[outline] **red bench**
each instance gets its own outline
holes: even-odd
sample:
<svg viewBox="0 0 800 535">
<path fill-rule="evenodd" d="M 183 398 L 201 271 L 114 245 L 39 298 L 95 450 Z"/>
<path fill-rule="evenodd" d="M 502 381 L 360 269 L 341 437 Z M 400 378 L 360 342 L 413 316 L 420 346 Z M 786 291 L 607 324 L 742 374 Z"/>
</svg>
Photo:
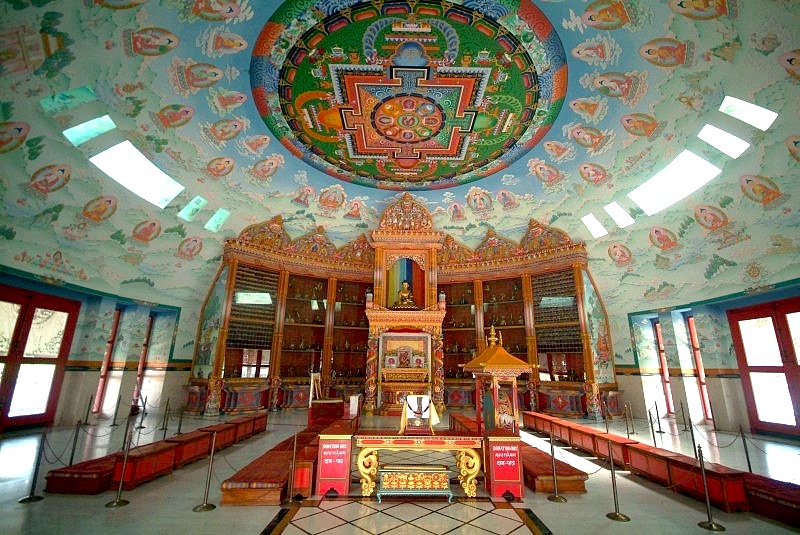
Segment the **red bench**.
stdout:
<svg viewBox="0 0 800 535">
<path fill-rule="evenodd" d="M 102 457 L 85 461 L 66 467 L 50 470 L 46 476 L 46 485 L 44 491 L 51 493 L 78 494 L 97 494 L 110 489 L 112 476 L 117 458 L 113 454 Z"/>
<path fill-rule="evenodd" d="M 449 428 L 451 432 L 468 435 L 473 435 L 478 433 L 478 425 L 475 419 L 459 413 L 451 413 L 449 416 Z"/>
<path fill-rule="evenodd" d="M 629 446 L 639 444 L 638 441 L 610 433 L 600 433 L 594 436 L 595 442 L 595 454 L 599 459 L 606 460 L 609 456 L 609 441 L 611 445 L 611 453 L 613 456 L 615 465 L 619 466 L 626 470 L 630 468 Z"/>
<path fill-rule="evenodd" d="M 520 444 L 520 459 L 523 469 L 523 479 L 526 486 L 536 492 L 554 492 L 553 473 L 553 458 L 548 454 L 527 444 Z M 555 459 L 558 488 L 559 493 L 586 493 L 585 482 L 588 478 L 588 474 L 562 461 Z"/>
<path fill-rule="evenodd" d="M 749 511 L 747 496 L 745 489 L 744 472 L 717 464 L 705 462 L 705 468 L 709 499 L 712 505 L 726 512 Z M 671 484 L 674 490 L 695 498 L 701 501 L 705 500 L 705 491 L 703 486 L 701 469 L 698 461 L 693 457 L 680 454 L 668 459 L 668 467 Z"/>
<path fill-rule="evenodd" d="M 232 476 L 223 481 L 221 488 L 221 505 L 280 505 L 286 497 L 289 474 L 292 455 L 292 451 L 280 451 L 270 450 L 241 469 Z"/>
<path fill-rule="evenodd" d="M 211 434 L 202 431 L 196 430 L 190 432 L 178 435 L 165 439 L 165 442 L 174 443 L 176 446 L 174 457 L 174 468 L 178 469 L 197 460 L 204 458 L 209 455 L 211 447 Z"/>
<path fill-rule="evenodd" d="M 237 443 L 250 437 L 254 434 L 254 416 L 242 416 L 225 422 L 236 426 L 236 430 L 234 436 L 234 442 Z"/>
<path fill-rule="evenodd" d="M 258 434 L 266 431 L 268 420 L 268 414 L 266 411 L 257 414 L 253 416 L 253 421 L 254 425 L 253 430 L 253 434 Z"/>
<path fill-rule="evenodd" d="M 522 411 L 523 424 L 524 426 L 540 433 L 550 434 L 553 429 L 553 422 L 559 420 L 559 418 L 540 412 L 530 411 Z"/>
<path fill-rule="evenodd" d="M 583 425 L 575 424 L 570 430 L 570 443 L 573 448 L 595 455 L 596 449 L 596 439 L 598 435 L 602 435 L 604 433 L 597 429 Z"/>
<path fill-rule="evenodd" d="M 154 443 L 135 447 L 130 449 L 127 460 L 124 459 L 124 451 L 114 454 L 116 460 L 111 483 L 118 485 L 122 479 L 122 487 L 127 490 L 135 488 L 142 483 L 172 472 L 174 464 L 175 451 L 177 444 L 168 442 L 160 441 Z M 126 466 L 123 474 L 123 462 Z"/>
<path fill-rule="evenodd" d="M 636 443 L 627 445 L 629 460 L 629 468 L 631 472 L 666 486 L 671 484 L 669 472 L 669 460 L 675 457 L 684 455 L 672 451 L 647 445 L 642 443 Z"/>
<path fill-rule="evenodd" d="M 235 443 L 237 424 L 223 423 L 199 428 L 200 431 L 212 434 L 216 431 L 217 435 L 214 450 L 215 452 L 228 447 Z"/>
<path fill-rule="evenodd" d="M 745 474 L 743 478 L 749 506 L 751 511 L 794 527 L 800 525 L 800 485 L 776 480 L 756 474 Z"/>
</svg>

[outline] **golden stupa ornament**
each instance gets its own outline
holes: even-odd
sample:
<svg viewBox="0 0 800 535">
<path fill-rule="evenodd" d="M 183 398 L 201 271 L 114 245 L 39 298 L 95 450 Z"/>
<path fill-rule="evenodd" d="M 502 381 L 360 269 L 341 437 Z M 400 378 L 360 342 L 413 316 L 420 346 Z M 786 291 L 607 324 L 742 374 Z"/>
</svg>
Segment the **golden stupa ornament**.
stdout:
<svg viewBox="0 0 800 535">
<path fill-rule="evenodd" d="M 502 334 L 499 330 L 497 336 L 495 330 L 493 323 L 490 327 L 489 335 L 486 338 L 486 343 L 487 347 L 490 346 L 494 346 L 499 345 L 501 348 L 503 345 Z"/>
</svg>

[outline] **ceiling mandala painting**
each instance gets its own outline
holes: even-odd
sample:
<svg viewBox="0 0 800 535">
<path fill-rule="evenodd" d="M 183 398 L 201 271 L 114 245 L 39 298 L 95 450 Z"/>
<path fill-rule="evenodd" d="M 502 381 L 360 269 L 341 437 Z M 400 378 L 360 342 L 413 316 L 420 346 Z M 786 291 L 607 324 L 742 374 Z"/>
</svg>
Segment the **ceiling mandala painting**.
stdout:
<svg viewBox="0 0 800 535">
<path fill-rule="evenodd" d="M 498 3 L 482 11 L 457 3 L 433 1 L 357 2 L 342 10 L 320 11 L 324 3 L 311 5 L 301 13 L 294 4 L 285 4 L 269 19 L 255 44 L 251 67 L 253 94 L 263 119 L 272 132 L 305 161 L 329 175 L 358 184 L 389 189 L 423 189 L 442 188 L 469 182 L 496 172 L 522 156 L 545 136 L 561 109 L 567 86 L 566 58 L 558 36 L 544 14 L 528 0 L 523 0 L 516 9 Z"/>
</svg>

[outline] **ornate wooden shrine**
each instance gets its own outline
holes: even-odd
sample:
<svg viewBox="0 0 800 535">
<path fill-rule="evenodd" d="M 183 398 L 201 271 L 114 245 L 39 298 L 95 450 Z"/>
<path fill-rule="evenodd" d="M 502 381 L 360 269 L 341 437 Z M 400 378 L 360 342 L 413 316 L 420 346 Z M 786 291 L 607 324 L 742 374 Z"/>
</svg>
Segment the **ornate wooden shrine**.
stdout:
<svg viewBox="0 0 800 535">
<path fill-rule="evenodd" d="M 476 383 L 476 392 L 483 393 L 476 397 L 476 419 L 478 426 L 478 433 L 482 435 L 497 429 L 503 429 L 515 435 L 519 434 L 519 413 L 517 377 L 523 373 L 529 373 L 532 366 L 509 354 L 503 347 L 502 334 L 498 337 L 492 324 L 487 340 L 487 347 L 475 359 L 464 365 L 464 370 L 474 376 Z M 508 388 L 502 390 L 504 383 Z"/>
<path fill-rule="evenodd" d="M 407 191 L 386 207 L 375 230 L 337 248 L 321 226 L 293 239 L 287 234 L 282 216 L 245 228 L 236 239 L 226 240 L 221 268 L 210 289 L 199 322 L 192 376 L 187 385 L 187 410 L 210 413 L 308 407 L 312 374 L 320 374 L 322 397 L 347 398 L 352 394 L 364 394 L 364 410 L 399 415 L 403 400 L 408 394 L 430 395 L 440 414 L 446 407 L 474 407 L 478 394 L 472 377 L 463 367 L 486 348 L 485 334 L 492 325 L 502 334 L 507 352 L 531 366 L 534 372 L 520 376 L 519 405 L 560 415 L 599 414 L 602 400 L 614 413 L 616 385 L 606 312 L 589 274 L 584 244 L 572 242 L 565 233 L 531 219 L 519 242 L 496 234 L 490 226 L 477 248 L 467 247 L 445 232 L 434 230 L 435 216 Z"/>
<path fill-rule="evenodd" d="M 418 394 L 431 396 L 437 410 L 443 410 L 444 374 L 442 324 L 445 314 L 445 301 L 439 301 L 437 289 L 438 253 L 444 238 L 442 233 L 434 231 L 430 212 L 407 193 L 399 201 L 387 207 L 376 230 L 372 234 L 372 243 L 375 253 L 374 291 L 373 298 L 367 298 L 366 313 L 369 323 L 369 348 L 367 356 L 365 397 L 364 409 L 369 413 L 377 408 L 380 414 L 401 414 L 407 395 Z M 407 271 L 419 273 L 415 278 L 423 284 L 422 292 L 412 287 L 417 296 L 412 303 L 400 297 L 394 301 L 390 276 L 400 262 L 411 264 Z M 405 278 L 397 293 L 404 292 L 408 282 Z"/>
</svg>

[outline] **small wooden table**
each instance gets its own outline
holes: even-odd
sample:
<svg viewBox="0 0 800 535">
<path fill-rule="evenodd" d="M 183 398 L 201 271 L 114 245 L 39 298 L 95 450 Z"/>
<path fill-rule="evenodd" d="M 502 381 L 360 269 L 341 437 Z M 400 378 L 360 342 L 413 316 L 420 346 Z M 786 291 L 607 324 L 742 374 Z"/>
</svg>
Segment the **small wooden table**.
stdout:
<svg viewBox="0 0 800 535">
<path fill-rule="evenodd" d="M 379 485 L 375 496 L 380 504 L 382 495 L 446 495 L 450 504 L 453 500 L 453 495 L 450 485 L 450 471 L 446 465 L 381 465 L 378 471 Z"/>
</svg>

